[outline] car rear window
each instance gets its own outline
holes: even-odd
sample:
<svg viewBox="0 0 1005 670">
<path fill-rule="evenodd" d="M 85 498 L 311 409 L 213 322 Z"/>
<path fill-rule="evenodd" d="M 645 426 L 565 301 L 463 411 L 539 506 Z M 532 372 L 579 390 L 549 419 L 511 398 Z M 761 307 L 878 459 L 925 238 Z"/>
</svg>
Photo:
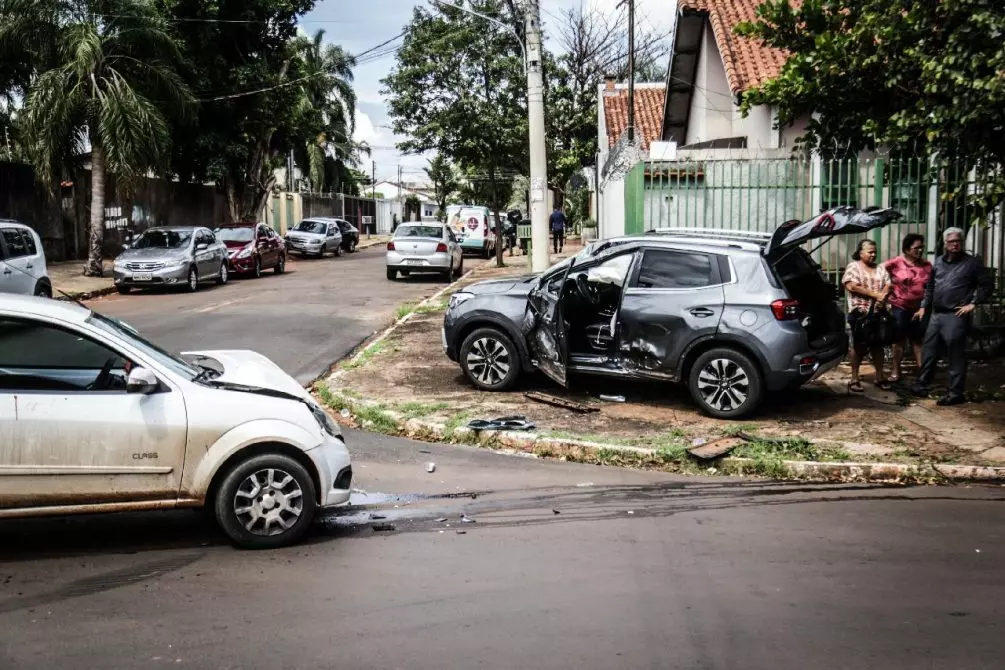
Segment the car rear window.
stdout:
<svg viewBox="0 0 1005 670">
<path fill-rule="evenodd" d="M 412 225 L 408 226 L 399 226 L 394 237 L 419 237 L 442 238 L 443 234 L 443 230 L 442 226 L 419 226 Z"/>
<path fill-rule="evenodd" d="M 6 244 L 8 258 L 15 258 L 29 255 L 28 250 L 20 230 L 16 228 L 1 228 L 0 235 L 2 235 Z"/>
</svg>

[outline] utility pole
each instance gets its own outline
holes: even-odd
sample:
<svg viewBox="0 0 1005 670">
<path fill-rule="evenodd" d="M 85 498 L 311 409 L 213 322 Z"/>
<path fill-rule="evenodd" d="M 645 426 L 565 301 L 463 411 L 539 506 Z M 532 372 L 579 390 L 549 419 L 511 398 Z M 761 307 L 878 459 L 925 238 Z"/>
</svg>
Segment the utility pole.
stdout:
<svg viewBox="0 0 1005 670">
<path fill-rule="evenodd" d="M 397 184 L 399 208 L 401 213 L 401 220 L 404 221 L 405 219 L 404 205 L 402 187 L 402 171 L 399 163 L 397 170 Z"/>
<path fill-rule="evenodd" d="M 546 155 L 540 17 L 538 0 L 527 0 L 525 17 L 526 35 L 526 55 L 528 98 L 530 169 L 530 207 L 532 252 L 531 267 L 533 272 L 543 272 L 550 264 L 547 198 L 547 159 Z"/>
<path fill-rule="evenodd" d="M 371 223 L 367 230 L 367 237 L 370 238 L 371 231 L 375 228 L 376 218 L 376 183 L 375 176 L 376 168 L 375 161 L 372 161 L 372 180 L 371 187 L 373 203 L 373 212 L 371 218 Z"/>
<path fill-rule="evenodd" d="M 629 143 L 633 142 L 635 137 L 635 108 L 634 104 L 635 70 L 634 28 L 635 10 L 635 0 L 627 0 L 628 8 L 628 126 L 627 130 Z"/>
</svg>

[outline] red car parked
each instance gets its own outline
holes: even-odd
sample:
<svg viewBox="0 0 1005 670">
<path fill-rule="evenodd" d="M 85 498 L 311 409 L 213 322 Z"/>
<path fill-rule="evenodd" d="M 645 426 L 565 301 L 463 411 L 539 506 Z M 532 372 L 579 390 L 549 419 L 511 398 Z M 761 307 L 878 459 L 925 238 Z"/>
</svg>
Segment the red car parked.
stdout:
<svg viewBox="0 0 1005 670">
<path fill-rule="evenodd" d="M 215 234 L 227 247 L 230 270 L 235 273 L 249 273 L 256 277 L 260 277 L 265 269 L 273 268 L 276 274 L 284 273 L 287 253 L 284 240 L 269 226 L 262 223 L 246 222 L 242 223 L 227 224 L 216 229 Z"/>
</svg>

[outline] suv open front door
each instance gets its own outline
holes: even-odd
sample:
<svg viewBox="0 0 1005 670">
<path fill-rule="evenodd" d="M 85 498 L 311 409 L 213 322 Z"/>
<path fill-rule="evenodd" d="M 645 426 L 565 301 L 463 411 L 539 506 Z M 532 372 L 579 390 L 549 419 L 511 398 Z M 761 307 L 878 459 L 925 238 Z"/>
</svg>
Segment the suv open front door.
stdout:
<svg viewBox="0 0 1005 670">
<path fill-rule="evenodd" d="M 539 369 L 550 378 L 563 386 L 567 386 L 567 367 L 568 355 L 565 329 L 561 306 L 564 287 L 573 263 L 569 262 L 567 267 L 555 273 L 545 275 L 530 294 L 528 302 L 528 309 L 525 319 L 524 333 Z"/>
</svg>

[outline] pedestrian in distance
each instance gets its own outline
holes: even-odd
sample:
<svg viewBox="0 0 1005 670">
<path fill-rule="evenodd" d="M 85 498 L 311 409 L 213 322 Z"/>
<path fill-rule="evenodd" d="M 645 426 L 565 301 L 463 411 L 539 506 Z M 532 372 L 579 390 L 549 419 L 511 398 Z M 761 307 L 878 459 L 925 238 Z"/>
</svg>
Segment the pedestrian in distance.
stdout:
<svg viewBox="0 0 1005 670">
<path fill-rule="evenodd" d="M 925 241 L 923 235 L 912 233 L 903 238 L 901 255 L 887 261 L 884 265 L 891 279 L 891 291 L 888 298 L 891 313 L 896 327 L 897 341 L 893 343 L 891 370 L 887 380 L 897 383 L 901 377 L 901 368 L 906 346 L 910 346 L 919 371 L 922 364 L 922 344 L 924 339 L 926 323 L 923 319 L 915 317 L 922 303 L 926 286 L 931 276 L 932 266 L 925 258 Z"/>
<path fill-rule="evenodd" d="M 987 300 L 993 292 L 993 281 L 981 260 L 965 251 L 963 241 L 964 231 L 952 226 L 943 232 L 945 252 L 935 260 L 921 306 L 914 318 L 919 320 L 929 316 L 923 346 L 922 363 L 917 382 L 912 391 L 917 397 L 926 397 L 936 369 L 940 343 L 945 346 L 949 365 L 949 381 L 948 392 L 936 402 L 940 407 L 965 403 L 967 363 L 966 358 L 966 343 L 976 305 Z"/>
<path fill-rule="evenodd" d="M 886 391 L 890 388 L 883 371 L 884 352 L 882 343 L 871 340 L 867 333 L 867 321 L 875 312 L 887 309 L 887 299 L 891 289 L 890 277 L 885 267 L 877 263 L 877 247 L 873 241 L 864 239 L 860 241 L 842 277 L 842 283 L 846 292 L 848 312 L 847 318 L 852 334 L 852 346 L 849 356 L 851 368 L 851 379 L 848 385 L 849 392 L 864 393 L 860 378 L 860 366 L 866 354 L 870 354 L 876 372 L 874 385 Z"/>
<path fill-rule="evenodd" d="M 555 254 L 561 253 L 564 247 L 565 232 L 566 226 L 566 218 L 559 205 L 556 204 L 549 220 L 553 243 L 553 250 Z"/>
</svg>

